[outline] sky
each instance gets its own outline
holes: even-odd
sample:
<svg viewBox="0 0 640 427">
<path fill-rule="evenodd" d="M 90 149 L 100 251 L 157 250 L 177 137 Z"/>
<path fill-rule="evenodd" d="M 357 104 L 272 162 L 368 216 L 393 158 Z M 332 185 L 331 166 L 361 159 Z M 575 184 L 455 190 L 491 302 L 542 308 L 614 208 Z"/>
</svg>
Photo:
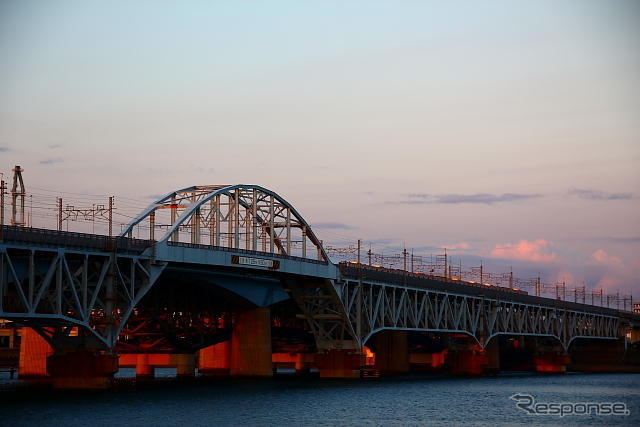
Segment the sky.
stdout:
<svg viewBox="0 0 640 427">
<path fill-rule="evenodd" d="M 258 184 L 277 192 L 294 205 L 326 243 L 347 246 L 359 238 L 378 251 L 393 252 L 405 246 L 423 254 L 447 251 L 470 266 L 478 264 L 524 276 L 541 274 L 548 282 L 561 281 L 640 295 L 640 25 L 640 2 L 631 0 L 447 1 L 57 1 L 7 0 L 0 3 L 0 171 L 9 179 L 13 165 L 22 165 L 27 189 L 34 202 L 32 226 L 53 227 L 55 196 L 62 195 L 77 205 L 97 203 L 114 194 L 122 222 L 162 193 L 196 184 Z"/>
</svg>

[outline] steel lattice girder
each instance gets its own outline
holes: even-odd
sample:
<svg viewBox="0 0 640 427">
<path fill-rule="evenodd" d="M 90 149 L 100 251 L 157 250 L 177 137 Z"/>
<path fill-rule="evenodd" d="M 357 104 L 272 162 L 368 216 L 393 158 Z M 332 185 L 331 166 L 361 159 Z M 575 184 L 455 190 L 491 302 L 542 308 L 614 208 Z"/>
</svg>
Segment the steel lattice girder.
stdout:
<svg viewBox="0 0 640 427">
<path fill-rule="evenodd" d="M 499 335 L 526 335 L 555 337 L 566 349 L 575 338 L 599 338 L 614 339 L 622 336 L 618 317 L 603 314 L 577 311 L 542 305 L 530 304 L 424 289 L 377 283 L 346 280 L 335 284 L 352 327 L 361 346 L 376 332 L 386 329 L 394 329 L 468 334 L 483 346 L 493 337 Z"/>
<path fill-rule="evenodd" d="M 0 250 L 0 317 L 30 324 L 64 325 L 67 334 L 72 333 L 72 327 L 78 327 L 89 333 L 107 349 L 113 348 L 119 333 L 134 307 L 152 286 L 164 268 L 164 264 L 152 264 L 149 259 L 133 255 L 40 248 L 36 249 L 2 246 Z"/>
</svg>

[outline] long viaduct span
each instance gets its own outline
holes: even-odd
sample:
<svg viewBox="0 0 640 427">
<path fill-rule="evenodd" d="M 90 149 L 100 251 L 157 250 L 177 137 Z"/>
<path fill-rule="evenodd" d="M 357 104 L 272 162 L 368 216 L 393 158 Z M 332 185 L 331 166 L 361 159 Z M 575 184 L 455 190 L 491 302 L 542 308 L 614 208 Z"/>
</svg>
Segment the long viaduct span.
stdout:
<svg viewBox="0 0 640 427">
<path fill-rule="evenodd" d="M 102 386 L 119 366 L 136 366 L 140 375 L 151 373 L 156 355 L 167 355 L 179 372 L 189 373 L 197 363 L 199 369 L 230 372 L 239 375 L 271 375 L 275 363 L 292 363 L 298 370 L 318 369 L 321 376 L 336 377 L 360 376 L 364 372 L 406 372 L 410 366 L 449 366 L 455 372 L 478 373 L 489 368 L 499 369 L 499 356 L 505 347 L 527 349 L 537 370 L 559 371 L 571 363 L 568 352 L 580 342 L 585 353 L 618 353 L 631 341 L 637 341 L 640 316 L 630 312 L 534 296 L 498 288 L 403 271 L 379 269 L 357 263 L 332 264 L 319 238 L 296 209 L 273 191 L 254 185 L 192 186 L 168 193 L 139 214 L 117 237 L 3 226 L 0 244 L 0 317 L 28 327 L 39 335 L 22 340 L 27 353 L 28 343 L 42 337 L 53 353 L 43 355 L 49 373 L 61 387 Z"/>
</svg>

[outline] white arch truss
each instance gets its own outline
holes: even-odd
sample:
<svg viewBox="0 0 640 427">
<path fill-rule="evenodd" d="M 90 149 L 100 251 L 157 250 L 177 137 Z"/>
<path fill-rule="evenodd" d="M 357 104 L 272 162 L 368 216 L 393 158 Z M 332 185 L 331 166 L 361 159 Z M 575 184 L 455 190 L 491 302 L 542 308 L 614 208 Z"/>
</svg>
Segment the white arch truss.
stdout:
<svg viewBox="0 0 640 427">
<path fill-rule="evenodd" d="M 176 242 L 232 248 L 321 260 L 328 263 L 329 259 L 321 243 L 308 224 L 291 204 L 274 192 L 256 185 L 209 185 L 187 187 L 167 194 L 153 203 L 127 225 L 120 235 L 132 237 L 135 231 L 141 232 L 153 241 L 174 243 Z M 159 230 L 159 236 L 156 240 L 156 234 Z"/>
</svg>

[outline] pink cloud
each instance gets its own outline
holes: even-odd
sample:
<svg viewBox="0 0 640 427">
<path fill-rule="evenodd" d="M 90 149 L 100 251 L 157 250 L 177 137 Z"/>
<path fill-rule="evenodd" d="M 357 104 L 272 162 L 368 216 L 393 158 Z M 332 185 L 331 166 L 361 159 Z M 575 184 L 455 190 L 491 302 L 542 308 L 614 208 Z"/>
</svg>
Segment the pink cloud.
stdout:
<svg viewBox="0 0 640 427">
<path fill-rule="evenodd" d="M 550 249 L 551 243 L 543 239 L 538 239 L 533 241 L 521 240 L 516 243 L 511 243 L 499 244 L 491 251 L 491 255 L 495 257 L 540 262 L 548 262 L 556 260 L 556 255 Z"/>
<path fill-rule="evenodd" d="M 470 247 L 469 243 L 465 242 L 460 242 L 458 243 L 445 246 L 448 250 L 465 250 L 470 248 Z"/>
<path fill-rule="evenodd" d="M 620 258 L 607 254 L 604 250 L 599 249 L 591 255 L 591 260 L 601 263 L 616 265 L 622 265 L 622 262 Z"/>
</svg>

